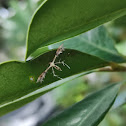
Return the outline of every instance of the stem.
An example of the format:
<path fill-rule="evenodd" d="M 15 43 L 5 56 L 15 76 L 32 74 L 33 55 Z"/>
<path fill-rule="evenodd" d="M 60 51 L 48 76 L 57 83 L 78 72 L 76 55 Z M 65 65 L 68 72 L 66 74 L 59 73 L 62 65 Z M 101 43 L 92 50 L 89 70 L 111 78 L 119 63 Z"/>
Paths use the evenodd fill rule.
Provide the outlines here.
<path fill-rule="evenodd" d="M 102 68 L 100 68 L 96 71 L 99 72 L 126 72 L 126 66 L 119 65 L 115 63 L 110 63 L 110 66 Z"/>

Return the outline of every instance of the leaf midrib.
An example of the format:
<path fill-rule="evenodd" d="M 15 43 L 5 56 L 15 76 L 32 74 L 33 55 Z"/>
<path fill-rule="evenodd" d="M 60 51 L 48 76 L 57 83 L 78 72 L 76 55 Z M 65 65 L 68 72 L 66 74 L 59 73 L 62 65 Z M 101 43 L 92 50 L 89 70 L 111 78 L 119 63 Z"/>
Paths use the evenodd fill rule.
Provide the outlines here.
<path fill-rule="evenodd" d="M 100 47 L 102 46 L 97 46 L 97 45 L 90 41 L 91 42 L 86 43 L 88 44 L 95 47 L 95 48 L 99 48 L 97 49 L 101 50 L 105 52 L 107 52 L 114 55 L 119 56 L 118 54 L 112 51 L 105 48 Z M 85 41 L 89 41 L 90 40 L 86 40 L 85 38 L 82 39 Z M 115 51 L 117 51 L 116 49 Z"/>

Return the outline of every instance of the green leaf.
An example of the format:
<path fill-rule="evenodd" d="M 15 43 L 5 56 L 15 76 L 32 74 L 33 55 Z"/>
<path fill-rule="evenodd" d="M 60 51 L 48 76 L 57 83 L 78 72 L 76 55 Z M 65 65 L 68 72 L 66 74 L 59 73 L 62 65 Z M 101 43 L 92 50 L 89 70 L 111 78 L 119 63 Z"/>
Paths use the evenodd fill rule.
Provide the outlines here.
<path fill-rule="evenodd" d="M 69 108 L 53 118 L 43 125 L 44 126 L 78 126 L 97 126 L 102 120 L 112 105 L 117 95 L 120 85 L 121 84 L 113 84 L 101 90 L 91 94 L 85 98 L 85 99 Z"/>
<path fill-rule="evenodd" d="M 109 36 L 107 32 L 103 26 L 99 26 L 101 27 L 98 27 L 85 33 L 78 36 L 74 37 L 70 39 L 65 40 L 63 43 L 64 43 L 64 47 L 70 49 L 75 49 L 85 53 L 89 53 L 88 54 L 96 56 L 103 59 L 104 60 L 111 62 L 115 62 L 119 63 L 126 62 L 126 58 L 125 58 L 119 54 L 119 53 L 116 48 L 115 48 L 113 39 Z M 62 43 L 55 43 L 57 44 L 52 44 L 53 48 L 57 47 Z"/>
<path fill-rule="evenodd" d="M 37 49 L 43 46 L 66 39 L 84 32 L 93 28 L 108 21 L 115 19 L 126 14 L 126 5 L 125 7 L 126 2 L 125 0 L 119 1 L 121 0 L 95 0 L 95 5 L 93 0 L 86 0 L 88 1 L 82 0 L 49 0 L 45 0 L 41 6 L 39 7 L 34 15 L 30 25 L 28 34 L 27 39 L 27 53 L 26 58 Z"/>
<path fill-rule="evenodd" d="M 37 58 L 33 60 L 28 61 L 24 63 L 15 61 L 2 64 L 0 64 L 0 115 L 2 115 L 17 108 L 18 108 L 34 99 L 39 96 L 54 88 L 58 87 L 57 86 L 56 84 L 58 79 L 52 75 L 52 71 L 50 69 L 48 72 L 45 78 L 43 83 L 36 83 L 36 81 L 39 75 L 49 66 L 49 62 L 51 62 L 55 54 L 55 51 L 51 51 L 49 52 L 44 54 Z M 72 50 L 67 50 L 57 58 L 57 62 L 60 59 L 65 60 L 65 63 L 69 65 L 70 69 L 64 66 L 60 65 L 59 66 L 61 67 L 62 71 L 63 72 L 54 70 L 56 74 L 63 78 L 63 80 L 60 80 L 59 83 L 60 84 L 64 83 L 64 81 L 68 81 L 70 80 L 70 76 L 74 75 L 74 78 L 81 75 L 75 75 L 77 74 L 85 72 L 83 71 L 88 71 L 97 68 L 108 65 L 108 62 L 106 62 L 98 58 L 78 51 Z M 47 89 L 45 89 L 45 85 L 46 86 L 48 85 Z"/>
<path fill-rule="evenodd" d="M 64 49 L 72 49 L 77 50 L 82 52 L 87 53 L 91 55 L 96 56 L 103 59 L 104 60 L 111 62 L 115 62 L 119 63 L 126 62 L 126 58 L 122 57 L 115 48 L 113 39 L 109 36 L 104 26 L 101 26 L 94 29 L 82 34 L 77 36 L 70 39 L 65 40 L 62 42 L 56 43 L 48 46 L 45 46 L 36 50 L 32 55 L 34 58 L 43 53 L 48 51 L 50 49 L 54 49 L 58 48 L 63 42 L 63 46 L 66 48 Z"/>

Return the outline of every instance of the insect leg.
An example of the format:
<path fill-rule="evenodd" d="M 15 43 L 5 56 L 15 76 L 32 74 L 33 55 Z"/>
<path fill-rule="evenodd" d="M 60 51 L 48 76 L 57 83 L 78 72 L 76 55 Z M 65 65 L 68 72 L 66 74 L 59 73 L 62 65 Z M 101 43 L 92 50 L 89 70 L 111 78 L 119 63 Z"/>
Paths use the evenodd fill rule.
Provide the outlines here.
<path fill-rule="evenodd" d="M 62 78 L 55 74 L 55 72 L 52 66 L 52 72 L 54 77 L 56 77 L 60 79 L 62 79 Z"/>
<path fill-rule="evenodd" d="M 56 64 L 62 64 L 62 65 L 67 67 L 69 70 L 70 68 L 69 64 L 68 66 L 64 61 L 60 61 L 55 63 Z"/>

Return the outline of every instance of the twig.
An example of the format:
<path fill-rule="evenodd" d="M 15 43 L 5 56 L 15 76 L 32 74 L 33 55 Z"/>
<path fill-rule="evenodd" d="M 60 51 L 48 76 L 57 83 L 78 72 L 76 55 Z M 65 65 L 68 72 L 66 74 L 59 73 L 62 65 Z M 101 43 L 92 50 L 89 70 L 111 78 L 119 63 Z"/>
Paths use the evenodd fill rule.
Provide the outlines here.
<path fill-rule="evenodd" d="M 114 63 L 110 63 L 110 66 L 104 67 L 105 68 L 100 68 L 96 71 L 99 72 L 126 72 L 126 66 L 124 66 Z"/>

